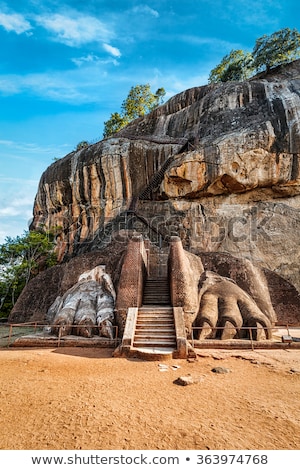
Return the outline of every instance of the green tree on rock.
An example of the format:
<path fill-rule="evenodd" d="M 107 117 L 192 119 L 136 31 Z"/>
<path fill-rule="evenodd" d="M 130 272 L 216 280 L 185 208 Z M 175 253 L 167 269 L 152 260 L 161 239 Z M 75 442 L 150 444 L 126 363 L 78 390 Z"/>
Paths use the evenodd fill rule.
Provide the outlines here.
<path fill-rule="evenodd" d="M 110 119 L 104 123 L 104 128 L 103 137 L 108 137 L 114 134 L 120 130 L 133 120 L 147 114 L 153 110 L 163 102 L 163 97 L 165 96 L 165 92 L 164 88 L 160 88 L 154 93 L 152 93 L 149 83 L 144 85 L 137 85 L 131 88 L 126 99 L 123 102 L 121 106 L 121 113 L 116 112 L 111 114 Z"/>
<path fill-rule="evenodd" d="M 54 232 L 38 232 L 30 231 L 14 238 L 7 237 L 4 244 L 0 245 L 0 316 L 7 316 L 13 307 L 18 297 L 31 278 L 38 274 L 41 271 L 56 264 L 57 260 L 55 252 Z"/>
<path fill-rule="evenodd" d="M 250 77 L 254 70 L 252 54 L 248 52 L 248 53 L 241 50 L 233 50 L 223 58 L 219 65 L 218 65 L 211 71 L 208 79 L 209 83 L 225 82 L 230 81 L 241 81 L 246 79 Z"/>
<path fill-rule="evenodd" d="M 252 53 L 241 50 L 233 50 L 223 58 L 221 62 L 211 71 L 208 79 L 209 83 L 214 83 L 232 81 L 241 81 L 252 77 L 255 71 L 259 72 L 264 70 L 268 71 L 272 68 L 289 62 L 300 57 L 300 33 L 295 29 L 284 28 L 270 35 L 265 35 L 257 39 L 254 47 Z"/>
<path fill-rule="evenodd" d="M 300 33 L 295 29 L 285 28 L 273 33 L 269 36 L 265 35 L 257 39 L 253 51 L 254 64 L 257 71 L 261 70 L 265 68 L 268 72 L 272 68 L 279 65 L 285 64 L 299 57 L 300 41 Z"/>
<path fill-rule="evenodd" d="M 76 151 L 78 151 L 88 147 L 89 146 L 89 142 L 84 140 L 82 141 L 81 141 L 77 144 L 76 149 Z"/>
<path fill-rule="evenodd" d="M 108 137 L 115 134 L 129 123 L 129 120 L 124 116 L 117 112 L 113 113 L 112 113 L 110 118 L 108 121 L 104 122 L 104 128 L 103 137 Z"/>

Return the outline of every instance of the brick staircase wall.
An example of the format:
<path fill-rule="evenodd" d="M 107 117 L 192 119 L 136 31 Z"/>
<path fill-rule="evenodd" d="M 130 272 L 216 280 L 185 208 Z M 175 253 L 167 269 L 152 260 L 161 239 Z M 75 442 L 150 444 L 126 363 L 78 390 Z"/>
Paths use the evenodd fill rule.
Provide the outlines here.
<path fill-rule="evenodd" d="M 130 307 L 139 307 L 142 305 L 143 289 L 145 280 L 147 276 L 147 264 L 148 264 L 146 248 L 142 236 L 133 236 L 128 242 L 127 250 L 124 258 L 119 283 L 116 304 L 116 314 L 119 331 L 119 335 L 122 336 L 123 334 L 126 320 L 127 312 Z"/>

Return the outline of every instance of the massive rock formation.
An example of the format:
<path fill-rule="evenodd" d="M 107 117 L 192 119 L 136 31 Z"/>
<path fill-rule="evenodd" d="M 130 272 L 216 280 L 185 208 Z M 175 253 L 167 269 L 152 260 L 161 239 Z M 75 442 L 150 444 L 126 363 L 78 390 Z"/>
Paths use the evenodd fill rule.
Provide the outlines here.
<path fill-rule="evenodd" d="M 112 243 L 127 246 L 127 230 L 137 231 L 162 244 L 164 239 L 174 235 L 180 236 L 185 250 L 205 257 L 209 270 L 222 271 L 220 259 L 245 259 L 267 272 L 270 284 L 296 294 L 294 307 L 299 305 L 300 278 L 299 274 L 300 254 L 299 245 L 300 163 L 300 60 L 243 82 L 232 82 L 196 87 L 180 93 L 148 115 L 134 121 L 115 136 L 68 155 L 50 166 L 42 176 L 34 205 L 34 216 L 31 229 L 60 227 L 57 239 L 57 245 L 60 261 L 66 261 L 73 257 L 106 249 Z M 276 295 L 273 288 L 273 297 L 283 313 L 283 296 Z M 291 303 L 286 315 L 291 318 L 293 307 Z"/>

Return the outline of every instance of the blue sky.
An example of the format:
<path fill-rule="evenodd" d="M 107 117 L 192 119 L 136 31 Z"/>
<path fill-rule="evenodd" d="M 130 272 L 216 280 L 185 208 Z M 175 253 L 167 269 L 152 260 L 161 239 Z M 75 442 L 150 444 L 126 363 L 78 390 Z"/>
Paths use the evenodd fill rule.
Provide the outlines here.
<path fill-rule="evenodd" d="M 0 244 L 8 236 L 21 235 L 28 227 L 40 176 L 53 161 L 72 151 L 81 140 L 96 141 L 102 139 L 103 125 L 112 112 L 118 111 L 132 86 L 149 83 L 153 91 L 160 87 L 166 89 L 166 99 L 185 89 L 206 84 L 209 73 L 231 49 L 252 50 L 257 38 L 286 27 L 300 29 L 299 0 L 138 0 L 73 0 L 0 0 L 0 178 Z"/>

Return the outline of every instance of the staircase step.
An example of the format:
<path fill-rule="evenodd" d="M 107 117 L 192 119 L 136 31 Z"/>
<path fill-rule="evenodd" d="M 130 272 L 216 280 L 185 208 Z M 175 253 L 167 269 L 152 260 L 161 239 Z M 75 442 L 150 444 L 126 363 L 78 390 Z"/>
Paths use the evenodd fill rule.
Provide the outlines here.
<path fill-rule="evenodd" d="M 152 285 L 146 284 L 144 287 L 145 290 L 150 289 L 155 289 L 168 290 L 169 288 L 169 287 L 166 283 L 166 285 L 160 283 L 158 284 L 150 284 Z"/>
<path fill-rule="evenodd" d="M 167 292 L 157 291 L 153 291 L 151 292 L 144 292 L 143 296 L 143 300 L 144 299 L 148 297 L 152 297 L 158 302 L 159 302 L 161 298 L 171 299 L 170 298 L 170 294 Z"/>
<path fill-rule="evenodd" d="M 143 301 L 144 303 L 147 301 L 152 301 L 147 303 L 149 304 L 153 304 L 157 303 L 158 305 L 161 304 L 162 301 L 167 302 L 167 301 L 170 302 L 170 301 L 169 297 L 165 296 L 166 297 L 162 296 L 158 297 L 154 295 L 147 295 L 143 297 Z M 170 303 L 167 304 L 170 305 Z"/>
<path fill-rule="evenodd" d="M 147 278 L 145 284 L 145 286 L 168 286 L 169 284 L 168 278 L 156 278 L 150 279 L 152 278 Z"/>
<path fill-rule="evenodd" d="M 160 312 L 156 310 L 151 310 L 153 311 L 144 312 L 146 311 L 139 311 L 139 317 L 148 318 L 158 318 L 156 319 L 163 318 L 169 318 L 173 319 L 173 312 Z"/>
<path fill-rule="evenodd" d="M 168 318 L 173 320 L 174 318 L 173 313 L 171 312 L 161 312 L 153 311 L 149 312 L 139 312 L 138 318 L 152 319 L 150 318 L 159 320 L 162 319 L 168 319 Z"/>
<path fill-rule="evenodd" d="M 154 328 L 165 328 L 170 329 L 168 328 L 174 327 L 174 320 L 170 318 L 169 319 L 161 320 L 157 320 L 157 319 L 149 321 L 147 320 L 143 320 L 139 321 L 136 323 L 136 327 L 140 327 L 143 328 L 147 327 Z"/>
<path fill-rule="evenodd" d="M 139 312 L 138 318 L 146 318 L 160 319 L 164 319 L 169 318 L 173 320 L 174 316 L 173 317 L 173 312 L 160 312 L 153 310 L 154 311 L 144 312 Z"/>
<path fill-rule="evenodd" d="M 160 342 L 161 344 L 165 344 L 176 343 L 176 339 L 175 336 L 166 337 L 164 336 L 149 336 L 143 335 L 145 336 L 138 336 L 134 338 L 134 343 L 141 342 L 149 343 L 150 342 Z"/>
<path fill-rule="evenodd" d="M 174 312 L 160 312 L 154 309 L 151 311 L 146 311 L 142 310 L 141 312 L 139 309 L 139 315 L 140 317 L 151 318 L 151 317 L 156 318 L 174 318 L 173 313 Z"/>
<path fill-rule="evenodd" d="M 134 341 L 133 343 L 133 347 L 149 347 L 151 346 L 153 348 L 158 347 L 163 348 L 163 347 L 167 348 L 172 347 L 176 348 L 176 344 L 175 341 L 169 341 L 161 340 L 163 341 L 156 340 L 158 341 L 153 340 L 149 341 Z"/>
<path fill-rule="evenodd" d="M 143 300 L 144 299 L 148 297 L 153 297 L 154 300 L 158 302 L 160 302 L 161 298 L 165 298 L 170 300 L 170 294 L 166 292 L 162 292 L 155 291 L 151 292 L 145 292 L 143 296 Z"/>
<path fill-rule="evenodd" d="M 136 334 L 143 334 L 144 332 L 148 334 L 157 334 L 157 333 L 166 335 L 173 334 L 174 336 L 175 332 L 174 327 L 170 326 L 171 327 L 167 327 L 161 326 L 158 331 L 158 329 L 154 327 L 150 327 L 150 325 L 146 325 L 142 326 L 138 326 L 136 329 Z"/>
<path fill-rule="evenodd" d="M 165 321 L 169 319 L 170 320 L 174 321 L 174 318 L 173 313 L 165 312 L 167 313 L 161 312 L 151 311 L 153 312 L 139 312 L 138 319 L 146 320 L 146 321 L 150 319 L 158 321 Z"/>
<path fill-rule="evenodd" d="M 145 340 L 153 340 L 158 341 L 156 340 L 167 341 L 174 341 L 175 343 L 175 335 L 173 334 L 168 336 L 161 334 L 158 333 L 154 335 L 152 334 L 145 333 L 143 334 L 139 334 L 135 335 L 134 341 Z"/>
<path fill-rule="evenodd" d="M 168 292 L 169 290 L 168 286 L 159 286 L 161 285 L 154 286 L 156 285 L 152 286 L 152 285 L 150 286 L 146 286 L 144 287 L 144 291 L 163 291 Z"/>
<path fill-rule="evenodd" d="M 169 290 L 161 287 L 156 286 L 158 287 L 144 288 L 144 294 L 153 293 L 159 294 L 162 293 L 169 294 Z"/>
<path fill-rule="evenodd" d="M 154 295 L 158 297 L 161 295 L 165 295 L 168 296 L 170 295 L 168 291 L 167 290 L 163 290 L 158 288 L 153 288 L 155 289 L 145 289 L 143 295 L 144 297 L 149 294 Z"/>
<path fill-rule="evenodd" d="M 143 296 L 143 300 L 144 299 L 148 297 L 152 297 L 157 301 L 159 302 L 162 297 L 165 298 L 170 299 L 170 297 L 169 293 L 165 292 L 162 292 L 155 291 L 151 292 L 145 292 Z"/>
<path fill-rule="evenodd" d="M 148 314 L 152 313 L 157 314 L 169 314 L 173 315 L 173 308 L 169 306 L 163 306 L 155 304 L 148 304 L 147 306 L 143 306 L 139 308 L 139 313 L 144 314 Z"/>
<path fill-rule="evenodd" d="M 168 310 L 172 312 L 173 312 L 173 307 L 171 305 L 167 306 L 163 306 L 158 304 L 154 304 L 152 305 L 146 305 L 148 306 L 144 307 L 145 306 L 139 307 L 139 310 L 151 310 L 155 308 L 156 309 L 160 311 L 160 310 L 164 311 Z"/>
<path fill-rule="evenodd" d="M 144 329 L 148 328 L 153 329 L 170 328 L 174 327 L 174 322 L 170 321 L 159 322 L 155 321 L 148 321 L 150 322 L 144 321 L 146 322 L 140 322 L 136 324 L 136 328 Z"/>

